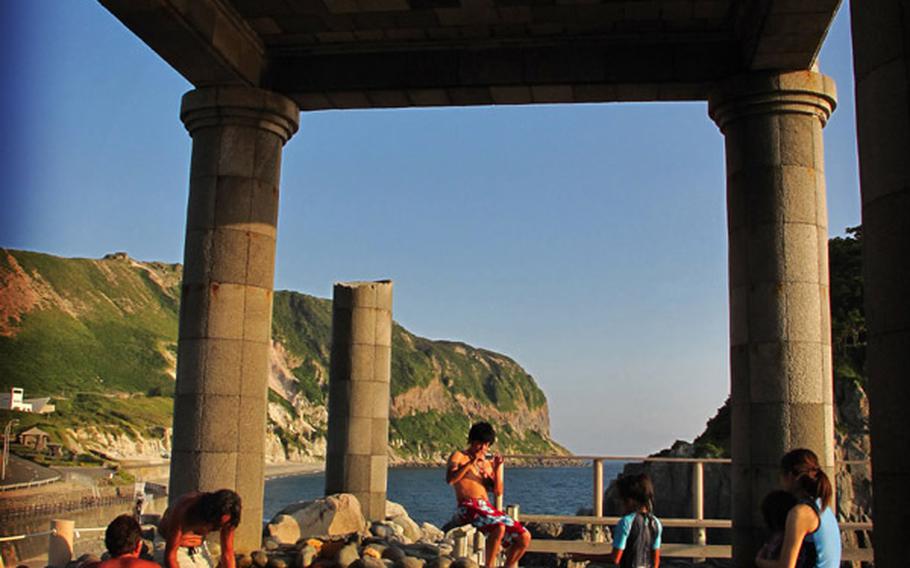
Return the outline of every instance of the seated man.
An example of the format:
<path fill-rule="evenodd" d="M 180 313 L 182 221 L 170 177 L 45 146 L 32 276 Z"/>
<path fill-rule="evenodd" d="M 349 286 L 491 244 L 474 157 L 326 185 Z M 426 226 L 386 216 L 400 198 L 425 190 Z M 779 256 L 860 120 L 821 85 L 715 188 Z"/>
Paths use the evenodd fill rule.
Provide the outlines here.
<path fill-rule="evenodd" d="M 498 454 L 487 460 L 486 453 L 495 440 L 495 431 L 489 423 L 481 422 L 471 426 L 468 437 L 468 447 L 464 450 L 457 450 L 449 457 L 445 479 L 454 488 L 457 504 L 456 521 L 461 524 L 470 524 L 487 535 L 485 567 L 492 568 L 501 546 L 507 547 L 505 564 L 507 568 L 515 568 L 530 544 L 530 533 L 518 522 L 493 507 L 488 498 L 487 486 L 498 496 L 503 493 L 503 481 L 498 471 L 503 459 Z"/>
<path fill-rule="evenodd" d="M 208 493 L 193 492 L 183 495 L 170 507 L 166 510 L 159 524 L 159 532 L 166 542 L 163 564 L 166 568 L 210 568 L 214 563 L 205 545 L 205 537 L 210 532 L 219 531 L 221 550 L 218 568 L 235 568 L 234 541 L 235 530 L 240 521 L 241 505 L 240 496 L 235 492 L 225 488 L 216 492 Z"/>
<path fill-rule="evenodd" d="M 98 568 L 160 568 L 156 563 L 140 558 L 143 545 L 141 528 L 138 522 L 130 515 L 120 515 L 109 524 L 105 533 L 105 544 L 111 558 L 97 565 Z"/>

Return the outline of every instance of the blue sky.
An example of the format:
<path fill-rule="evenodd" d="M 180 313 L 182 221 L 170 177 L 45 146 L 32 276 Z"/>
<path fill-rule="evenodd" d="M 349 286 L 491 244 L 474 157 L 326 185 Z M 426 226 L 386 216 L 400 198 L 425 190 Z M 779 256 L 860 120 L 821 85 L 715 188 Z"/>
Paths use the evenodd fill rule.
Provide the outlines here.
<path fill-rule="evenodd" d="M 508 354 L 529 370 L 549 396 L 553 436 L 578 453 L 639 453 L 656 451 L 676 439 L 692 439 L 726 397 L 729 390 L 723 140 L 701 102 L 354 111 L 306 113 L 284 153 L 276 287 L 329 297 L 333 281 L 391 277 L 395 282 L 395 319 L 423 336 L 460 340 Z M 33 0 L 1 4 L 3 100 L 7 115 L 0 142 L 3 157 L 0 246 L 95 258 L 117 250 L 143 260 L 181 261 L 191 142 L 178 117 L 180 96 L 192 87 L 94 1 Z M 830 234 L 860 223 L 848 9 L 843 5 L 821 54 L 821 67 L 839 86 L 839 104 L 825 132 Z"/>

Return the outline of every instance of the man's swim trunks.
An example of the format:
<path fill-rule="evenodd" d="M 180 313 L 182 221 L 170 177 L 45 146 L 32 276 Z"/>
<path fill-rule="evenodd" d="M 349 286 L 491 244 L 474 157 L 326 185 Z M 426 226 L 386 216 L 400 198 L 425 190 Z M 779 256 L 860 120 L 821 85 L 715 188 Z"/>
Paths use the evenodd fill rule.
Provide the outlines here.
<path fill-rule="evenodd" d="M 512 545 L 514 539 L 526 531 L 522 524 L 514 520 L 506 514 L 496 509 L 485 499 L 467 499 L 460 502 L 455 515 L 456 521 L 460 524 L 470 524 L 482 532 L 489 532 L 494 526 L 501 525 L 505 527 L 505 533 L 501 544 L 507 548 Z"/>

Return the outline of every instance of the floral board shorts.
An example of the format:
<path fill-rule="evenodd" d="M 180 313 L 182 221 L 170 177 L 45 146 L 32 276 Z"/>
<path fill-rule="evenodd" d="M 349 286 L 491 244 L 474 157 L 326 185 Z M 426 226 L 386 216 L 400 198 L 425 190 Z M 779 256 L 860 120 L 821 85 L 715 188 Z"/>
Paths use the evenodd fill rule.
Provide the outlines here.
<path fill-rule="evenodd" d="M 496 509 L 485 499 L 467 499 L 460 502 L 455 515 L 456 521 L 460 524 L 470 524 L 483 533 L 489 532 L 494 526 L 501 525 L 505 527 L 505 532 L 502 542 L 503 547 L 509 547 L 514 543 L 515 539 L 527 531 L 520 522 L 514 520 L 506 514 Z"/>

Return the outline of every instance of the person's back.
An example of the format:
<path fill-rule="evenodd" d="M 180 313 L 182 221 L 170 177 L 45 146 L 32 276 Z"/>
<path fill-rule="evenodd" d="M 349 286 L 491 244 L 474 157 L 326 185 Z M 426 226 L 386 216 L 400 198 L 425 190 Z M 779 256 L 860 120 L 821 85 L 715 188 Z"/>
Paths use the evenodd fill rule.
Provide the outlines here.
<path fill-rule="evenodd" d="M 653 487 L 649 476 L 642 474 L 621 477 L 616 484 L 625 514 L 614 529 L 612 562 L 623 568 L 658 568 L 660 564 L 660 552 L 662 533 L 662 524 L 652 513 Z"/>
<path fill-rule="evenodd" d="M 821 500 L 806 500 L 801 502 L 812 508 L 819 517 L 819 527 L 805 538 L 805 543 L 811 543 L 815 556 L 815 564 L 807 564 L 816 568 L 839 568 L 842 550 L 840 531 L 836 518 L 830 507 L 826 507 L 821 511 Z"/>

